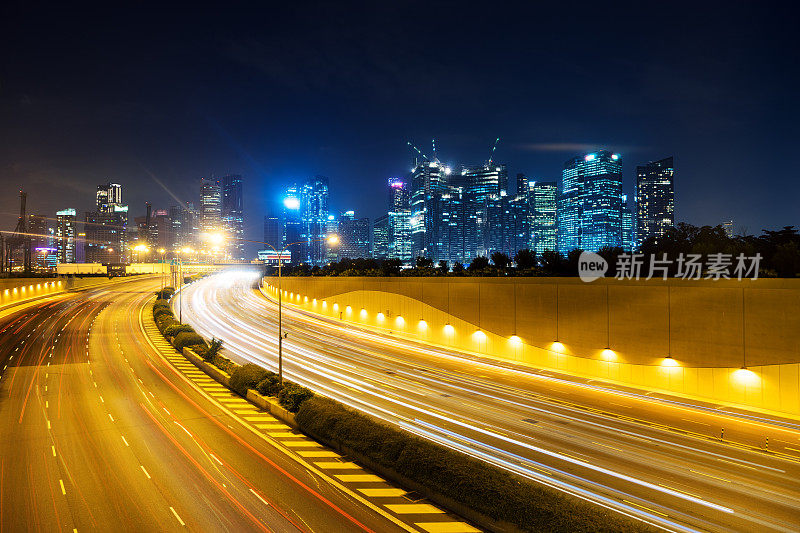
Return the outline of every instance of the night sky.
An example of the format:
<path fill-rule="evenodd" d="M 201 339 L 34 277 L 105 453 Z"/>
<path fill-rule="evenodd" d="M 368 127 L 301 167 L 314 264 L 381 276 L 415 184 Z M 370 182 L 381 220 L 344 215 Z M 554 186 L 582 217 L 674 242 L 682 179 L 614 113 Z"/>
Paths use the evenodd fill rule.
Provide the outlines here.
<path fill-rule="evenodd" d="M 676 219 L 696 224 L 717 224 L 729 219 L 750 233 L 800 222 L 798 74 L 797 14 L 766 2 L 543 3 L 447 3 L 411 2 L 258 4 L 258 8 L 237 8 L 233 2 L 219 3 L 214 10 L 107 6 L 93 10 L 34 8 L 28 2 L 2 7 L 0 68 L 0 229 L 13 230 L 20 186 L 29 191 L 29 211 L 54 216 L 55 210 L 73 206 L 81 213 L 92 208 L 95 185 L 108 181 L 120 182 L 132 216 L 143 214 L 146 200 L 163 209 L 179 200 L 197 200 L 200 176 L 240 173 L 245 177 L 245 212 L 248 237 L 260 240 L 264 212 L 279 199 L 280 189 L 294 179 L 318 173 L 330 177 L 332 211 L 355 209 L 358 215 L 376 217 L 386 211 L 386 178 L 408 173 L 412 160 L 408 139 L 428 153 L 434 137 L 441 160 L 454 164 L 485 162 L 495 137 L 501 138 L 495 159 L 508 164 L 510 177 L 521 171 L 540 179 L 558 180 L 565 160 L 588 149 L 607 148 L 623 154 L 626 193 L 632 195 L 635 165 L 674 154 L 676 160 Z"/>

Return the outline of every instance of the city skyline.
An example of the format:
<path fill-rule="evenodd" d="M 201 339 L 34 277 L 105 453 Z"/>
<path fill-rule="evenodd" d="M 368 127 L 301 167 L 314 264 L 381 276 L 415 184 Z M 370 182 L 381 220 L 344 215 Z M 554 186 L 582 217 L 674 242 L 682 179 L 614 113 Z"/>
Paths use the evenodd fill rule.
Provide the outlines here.
<path fill-rule="evenodd" d="M 301 38 L 308 48 L 292 51 L 253 31 L 253 23 L 230 11 L 219 20 L 200 10 L 191 14 L 191 28 L 223 27 L 232 21 L 239 32 L 207 32 L 199 42 L 165 13 L 163 21 L 138 20 L 138 14 L 107 15 L 118 31 L 103 39 L 106 55 L 91 45 L 98 26 L 75 20 L 67 36 L 58 12 L 41 13 L 33 26 L 24 15 L 11 13 L 5 38 L 15 40 L 17 53 L 4 58 L 2 103 L 6 118 L 2 124 L 0 226 L 13 228 L 16 212 L 15 192 L 23 185 L 39 193 L 30 199 L 34 211 L 51 212 L 76 203 L 99 183 L 111 180 L 129 185 L 128 203 L 134 211 L 159 196 L 180 195 L 199 175 L 241 173 L 252 185 L 245 201 L 248 238 L 259 239 L 261 217 L 280 196 L 283 182 L 322 173 L 341 185 L 332 192 L 331 203 L 375 219 L 380 215 L 370 199 L 383 194 L 381 181 L 409 167 L 410 154 L 400 152 L 409 139 L 427 151 L 435 137 L 440 158 L 475 165 L 487 159 L 496 136 L 501 136 L 496 160 L 509 162 L 509 176 L 522 172 L 542 181 L 557 181 L 563 161 L 577 152 L 606 148 L 622 154 L 626 161 L 646 163 L 673 153 L 685 179 L 676 192 L 677 220 L 703 225 L 731 219 L 751 232 L 795 223 L 791 198 L 798 196 L 798 181 L 786 175 L 773 153 L 790 153 L 795 142 L 793 109 L 784 107 L 791 83 L 767 83 L 793 76 L 783 66 L 794 49 L 773 26 L 790 19 L 744 4 L 719 9 L 694 5 L 691 19 L 660 19 L 661 39 L 652 42 L 642 22 L 655 19 L 656 7 L 626 6 L 602 28 L 593 22 L 608 15 L 604 9 L 586 8 L 570 14 L 570 42 L 550 40 L 563 27 L 563 7 L 512 8 L 496 24 L 477 32 L 470 8 L 430 7 L 430 16 L 450 21 L 438 35 L 423 35 L 410 42 L 403 32 L 380 23 L 387 17 L 409 23 L 415 9 L 388 5 L 354 15 L 337 14 L 322 6 L 277 8 L 265 32 L 278 41 Z M 335 24 L 316 28 L 303 21 L 313 15 L 366 30 L 357 41 L 340 40 Z M 72 44 L 56 61 L 44 46 L 53 39 Z M 623 168 L 623 189 L 634 190 L 635 165 Z M 218 84 L 204 85 L 209 66 L 224 74 Z M 753 179 L 774 185 L 739 194 Z M 155 37 L 143 43 L 133 37 L 146 27 Z M 37 39 L 37 31 L 18 32 L 21 27 L 47 30 L 48 40 Z M 414 86 L 419 74 L 430 80 L 424 92 Z M 462 32 L 483 36 L 467 44 L 457 37 Z M 249 84 L 235 85 L 224 79 L 250 79 Z M 200 55 L 181 40 L 202 46 Z M 288 35 L 279 26 L 293 27 L 296 34 Z"/>

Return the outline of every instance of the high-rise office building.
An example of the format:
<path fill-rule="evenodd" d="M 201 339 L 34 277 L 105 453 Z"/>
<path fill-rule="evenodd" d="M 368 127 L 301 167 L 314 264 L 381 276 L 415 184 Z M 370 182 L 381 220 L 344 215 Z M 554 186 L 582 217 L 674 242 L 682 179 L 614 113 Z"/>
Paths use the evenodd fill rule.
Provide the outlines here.
<path fill-rule="evenodd" d="M 221 190 L 222 198 L 221 213 L 222 229 L 227 240 L 226 247 L 228 252 L 233 259 L 241 260 L 245 259 L 243 204 L 242 179 L 241 175 L 228 175 L 221 178 Z"/>
<path fill-rule="evenodd" d="M 412 257 L 411 250 L 412 246 L 410 221 L 411 217 L 410 192 L 407 181 L 397 178 L 392 178 L 388 180 L 389 192 L 389 248 L 386 257 L 399 259 L 405 263 L 410 261 Z"/>
<path fill-rule="evenodd" d="M 419 256 L 426 257 L 432 257 L 433 237 L 432 233 L 435 220 L 431 213 L 432 203 L 435 198 L 448 191 L 448 178 L 451 173 L 450 168 L 443 165 L 437 160 L 431 161 L 417 161 L 411 175 L 410 208 L 411 257 L 415 258 Z"/>
<path fill-rule="evenodd" d="M 389 214 L 378 217 L 374 222 L 373 227 L 373 257 L 381 260 L 390 258 L 391 242 L 390 216 Z"/>
<path fill-rule="evenodd" d="M 326 241 L 327 233 L 327 224 L 329 213 L 328 207 L 329 189 L 328 178 L 323 176 L 315 176 L 304 181 L 300 188 L 301 212 L 301 238 L 304 242 L 300 249 L 301 261 L 314 265 L 324 264 L 327 260 L 328 243 Z"/>
<path fill-rule="evenodd" d="M 527 195 L 530 208 L 530 235 L 529 248 L 539 256 L 546 251 L 554 251 L 558 250 L 557 231 L 557 208 L 558 188 L 556 182 L 549 182 L 529 181 L 527 187 L 528 191 Z"/>
<path fill-rule="evenodd" d="M 604 150 L 576 157 L 566 162 L 563 171 L 561 192 L 558 203 L 558 239 L 560 252 L 567 253 L 573 249 L 596 251 L 605 246 L 618 247 L 622 245 L 621 217 L 622 187 L 621 179 L 622 161 L 619 154 Z"/>
<path fill-rule="evenodd" d="M 76 227 L 76 211 L 73 207 L 56 212 L 57 223 L 55 236 L 58 261 L 60 263 L 76 263 L 75 247 Z"/>
<path fill-rule="evenodd" d="M 465 196 L 474 204 L 476 210 L 477 228 L 477 255 L 489 255 L 491 246 L 489 234 L 490 230 L 487 211 L 489 202 L 507 193 L 508 180 L 506 164 L 487 163 L 477 167 L 466 167 L 462 169 L 461 174 L 454 183 L 463 187 Z"/>
<path fill-rule="evenodd" d="M 85 214 L 85 228 L 84 252 L 86 262 L 107 263 L 123 263 L 129 260 L 128 253 L 127 227 L 128 221 L 128 206 L 122 204 L 122 189 L 120 184 L 109 183 L 97 186 L 96 199 L 96 210 Z"/>
<path fill-rule="evenodd" d="M 635 201 L 636 216 L 635 221 L 635 242 L 633 246 L 638 248 L 645 240 L 662 236 L 675 223 L 674 212 L 674 173 L 673 156 L 641 166 L 637 166 L 637 179 Z"/>
<path fill-rule="evenodd" d="M 489 257 L 496 252 L 504 253 L 512 258 L 521 249 L 528 248 L 530 239 L 530 210 L 527 195 L 510 196 L 502 194 L 489 197 L 486 206 L 487 218 L 485 236 L 485 249 L 483 255 Z"/>
<path fill-rule="evenodd" d="M 316 176 L 288 187 L 283 201 L 284 209 L 282 218 L 284 247 L 290 245 L 292 262 L 297 263 L 307 263 L 313 265 L 321 265 L 329 261 L 329 245 L 326 241 L 329 231 L 328 193 L 329 194 L 328 178 L 321 176 Z"/>
<path fill-rule="evenodd" d="M 221 218 L 222 216 L 222 190 L 220 180 L 215 178 L 201 178 L 200 211 L 200 231 L 204 233 L 216 233 L 222 230 Z"/>
<path fill-rule="evenodd" d="M 264 242 L 280 251 L 283 246 L 283 228 L 279 216 L 269 215 L 264 216 L 263 238 Z M 270 246 L 265 246 L 265 249 L 271 250 Z"/>
<path fill-rule="evenodd" d="M 96 192 L 96 211 L 99 213 L 113 213 L 115 206 L 122 206 L 122 199 L 121 184 L 108 183 L 107 184 L 99 185 Z"/>
<path fill-rule="evenodd" d="M 354 259 L 371 257 L 370 221 L 369 218 L 356 218 L 354 211 L 345 211 L 340 217 L 338 224 L 338 247 L 336 247 L 336 253 L 339 259 L 344 258 Z"/>
<path fill-rule="evenodd" d="M 626 251 L 632 251 L 635 245 L 634 222 L 634 218 L 632 210 L 629 207 L 627 203 L 627 195 L 622 195 L 621 212 L 621 242 L 620 246 Z"/>
<path fill-rule="evenodd" d="M 116 264 L 128 262 L 127 229 L 127 218 L 128 206 L 115 205 L 112 212 L 87 212 L 85 216 L 85 229 L 86 237 L 84 249 L 86 261 L 91 263 Z"/>

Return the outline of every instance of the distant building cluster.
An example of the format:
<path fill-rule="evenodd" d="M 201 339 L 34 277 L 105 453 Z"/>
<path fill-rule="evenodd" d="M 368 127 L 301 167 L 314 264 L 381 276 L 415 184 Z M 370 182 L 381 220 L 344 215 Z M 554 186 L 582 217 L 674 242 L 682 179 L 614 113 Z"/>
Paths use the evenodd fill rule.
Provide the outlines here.
<path fill-rule="evenodd" d="M 264 220 L 264 241 L 273 247 L 261 252 L 262 259 L 277 261 L 277 253 L 286 248 L 291 262 L 321 265 L 337 259 L 371 257 L 411 263 L 417 257 L 466 265 L 478 256 L 491 257 L 496 251 L 512 257 L 520 250 L 529 249 L 540 255 L 548 251 L 567 253 L 574 249 L 596 251 L 607 246 L 632 251 L 648 238 L 661 236 L 674 224 L 673 157 L 638 166 L 633 202 L 629 202 L 622 185 L 622 158 L 618 153 L 602 150 L 573 157 L 564 164 L 560 183 L 519 173 L 513 182 L 509 182 L 507 165 L 489 160 L 481 165 L 456 168 L 443 163 L 435 156 L 429 158 L 417 150 L 412 170 L 407 176 L 390 178 L 387 182 L 386 212 L 371 223 L 367 218 L 357 218 L 352 210 L 333 215 L 328 207 L 329 181 L 318 175 L 287 187 L 281 212 L 268 215 Z M 326 242 L 326 235 L 338 234 L 338 245 L 332 246 Z"/>
<path fill-rule="evenodd" d="M 129 206 L 124 203 L 122 185 L 115 183 L 98 184 L 94 199 L 94 209 L 80 217 L 76 208 L 71 207 L 57 211 L 55 218 L 32 214 L 25 216 L 24 233 L 29 250 L 30 270 L 43 272 L 52 270 L 60 263 L 86 263 L 121 264 L 133 262 L 153 262 L 179 257 L 189 260 L 245 260 L 244 221 L 242 179 L 241 175 L 229 175 L 219 178 L 201 178 L 199 182 L 199 203 L 191 202 L 173 204 L 166 209 L 153 209 L 148 202 L 145 207 L 145 215 L 129 220 Z M 18 258 L 10 254 L 11 270 L 24 270 L 23 254 Z"/>

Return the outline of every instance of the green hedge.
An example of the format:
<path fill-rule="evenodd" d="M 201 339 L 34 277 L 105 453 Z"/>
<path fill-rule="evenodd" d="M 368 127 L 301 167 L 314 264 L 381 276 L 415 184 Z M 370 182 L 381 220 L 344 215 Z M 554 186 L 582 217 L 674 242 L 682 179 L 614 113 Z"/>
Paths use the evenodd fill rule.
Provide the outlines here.
<path fill-rule="evenodd" d="M 255 364 L 246 364 L 235 369 L 230 375 L 230 388 L 242 396 L 246 397 L 248 389 L 256 388 L 257 384 L 263 380 L 267 376 L 267 371 L 261 367 Z"/>
<path fill-rule="evenodd" d="M 219 354 L 214 354 L 212 357 L 210 362 L 215 366 L 230 375 L 232 375 L 240 365 L 223 356 Z"/>
<path fill-rule="evenodd" d="M 278 400 L 279 404 L 292 413 L 297 413 L 303 403 L 314 397 L 314 393 L 310 390 L 304 387 L 291 383 L 287 383 L 278 393 Z"/>
<path fill-rule="evenodd" d="M 165 327 L 162 333 L 166 336 L 170 336 L 173 337 L 182 332 L 194 332 L 195 330 L 190 326 L 186 324 L 175 323 Z"/>
<path fill-rule="evenodd" d="M 158 319 L 157 318 L 164 315 L 174 316 L 173 312 L 168 308 L 160 307 L 156 308 L 154 308 L 153 313 L 154 318 Z"/>
<path fill-rule="evenodd" d="M 277 396 L 280 391 L 283 387 L 277 374 L 273 372 L 267 371 L 267 373 L 263 380 L 257 384 L 256 389 L 258 393 L 264 396 Z"/>
<path fill-rule="evenodd" d="M 155 308 L 163 307 L 165 308 L 169 308 L 170 304 L 169 305 L 169 300 L 165 299 L 157 299 L 153 306 L 155 310 Z"/>
<path fill-rule="evenodd" d="M 162 334 L 163 334 L 167 327 L 179 324 L 172 315 L 162 315 L 155 319 L 156 326 Z"/>
<path fill-rule="evenodd" d="M 173 296 L 176 290 L 172 287 L 165 287 L 159 291 L 155 292 L 156 295 L 159 300 L 167 300 Z"/>
<path fill-rule="evenodd" d="M 184 332 L 177 333 L 173 343 L 176 348 L 180 351 L 185 347 L 191 346 L 199 344 L 205 345 L 205 343 L 201 336 L 195 332 Z"/>
<path fill-rule="evenodd" d="M 302 403 L 295 419 L 304 432 L 336 445 L 350 448 L 382 466 L 495 520 L 513 524 L 523 530 L 547 532 L 652 531 L 649 527 L 550 488 L 533 482 L 474 458 L 376 421 L 329 399 L 314 397 Z"/>

